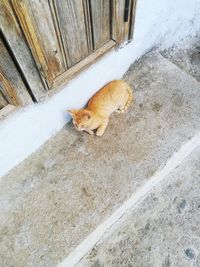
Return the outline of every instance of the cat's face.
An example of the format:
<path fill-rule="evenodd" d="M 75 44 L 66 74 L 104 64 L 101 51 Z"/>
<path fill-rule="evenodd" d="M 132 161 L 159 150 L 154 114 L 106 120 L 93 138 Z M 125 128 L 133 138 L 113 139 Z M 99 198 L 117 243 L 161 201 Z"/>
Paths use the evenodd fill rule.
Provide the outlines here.
<path fill-rule="evenodd" d="M 91 114 L 90 111 L 89 111 L 82 109 L 80 110 L 70 110 L 68 111 L 71 115 L 72 116 L 73 124 L 78 131 L 82 131 L 88 128 L 91 118 Z"/>

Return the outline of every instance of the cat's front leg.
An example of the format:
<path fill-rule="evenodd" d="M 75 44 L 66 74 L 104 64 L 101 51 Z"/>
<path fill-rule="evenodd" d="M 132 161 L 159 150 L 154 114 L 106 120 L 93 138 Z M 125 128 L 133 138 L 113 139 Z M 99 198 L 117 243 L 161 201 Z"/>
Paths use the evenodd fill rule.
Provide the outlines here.
<path fill-rule="evenodd" d="M 97 137 L 98 136 L 102 136 L 104 133 L 108 124 L 108 120 L 106 120 L 102 122 L 98 128 L 96 132 Z"/>
<path fill-rule="evenodd" d="M 93 135 L 94 134 L 93 130 L 88 129 L 86 130 L 85 130 L 88 134 Z"/>

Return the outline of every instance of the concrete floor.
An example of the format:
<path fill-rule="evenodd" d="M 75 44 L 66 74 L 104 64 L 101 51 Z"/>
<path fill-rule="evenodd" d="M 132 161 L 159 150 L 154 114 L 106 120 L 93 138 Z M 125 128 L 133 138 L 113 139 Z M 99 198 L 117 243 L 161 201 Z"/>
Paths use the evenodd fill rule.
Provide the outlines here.
<path fill-rule="evenodd" d="M 200 35 L 196 35 L 193 39 L 188 37 L 185 41 L 184 39 L 182 42 L 162 51 L 161 54 L 165 57 L 171 60 L 172 62 L 191 75 L 200 82 Z"/>
<path fill-rule="evenodd" d="M 200 149 L 198 149 L 175 170 L 167 178 L 159 187 L 155 189 L 134 209 L 128 212 L 104 237 L 102 241 L 93 248 L 90 252 L 76 267 L 171 267 L 200 267 Z"/>
<path fill-rule="evenodd" d="M 59 133 L 17 167 L 10 171 L 6 176 L 0 179 L 0 266 L 12 266 L 19 267 L 26 266 L 49 267 L 54 266 L 70 253 L 81 241 L 109 216 L 126 200 L 143 185 L 147 182 L 157 169 L 164 165 L 170 156 L 200 130 L 200 107 L 199 103 L 200 95 L 200 85 L 195 79 L 157 52 L 151 52 L 131 67 L 124 77 L 134 89 L 136 100 L 127 113 L 121 115 L 117 114 L 113 115 L 105 135 L 101 138 L 78 132 L 69 124 Z"/>

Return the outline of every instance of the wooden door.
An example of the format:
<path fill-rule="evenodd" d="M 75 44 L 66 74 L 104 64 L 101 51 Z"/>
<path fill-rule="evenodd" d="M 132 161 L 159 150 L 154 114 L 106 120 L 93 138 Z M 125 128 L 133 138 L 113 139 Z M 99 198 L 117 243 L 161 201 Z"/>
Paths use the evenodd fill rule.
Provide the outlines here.
<path fill-rule="evenodd" d="M 16 62 L 28 85 L 34 100 L 39 101 L 44 97 L 46 91 L 63 85 L 74 75 L 97 58 L 112 48 L 116 45 L 128 40 L 131 36 L 135 5 L 136 0 L 35 0 L 1 0 L 0 5 L 0 17 L 1 29 L 8 44 L 15 58 Z M 35 66 L 31 69 L 32 64 L 36 64 L 42 83 L 39 80 L 35 70 Z M 126 22 L 124 19 L 124 12 L 128 7 L 128 18 Z M 1 94 L 0 99 L 4 99 Z"/>
<path fill-rule="evenodd" d="M 21 76 L 16 67 L 11 56 L 8 51 L 3 41 L 1 35 L 0 37 L 0 109 L 4 108 L 5 107 L 10 104 L 12 105 L 19 106 L 23 106 L 28 103 L 32 103 L 32 99 L 21 77 Z"/>

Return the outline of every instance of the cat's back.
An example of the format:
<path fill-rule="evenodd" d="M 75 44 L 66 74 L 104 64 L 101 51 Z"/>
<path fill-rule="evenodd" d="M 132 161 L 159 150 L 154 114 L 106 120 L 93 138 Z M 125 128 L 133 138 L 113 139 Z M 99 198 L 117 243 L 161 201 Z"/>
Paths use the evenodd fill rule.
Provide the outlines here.
<path fill-rule="evenodd" d="M 113 80 L 107 84 L 102 88 L 89 100 L 88 105 L 89 106 L 90 106 L 102 101 L 108 101 L 116 97 L 118 98 L 119 97 L 125 93 L 127 93 L 127 87 L 129 87 L 127 83 L 122 80 Z"/>

